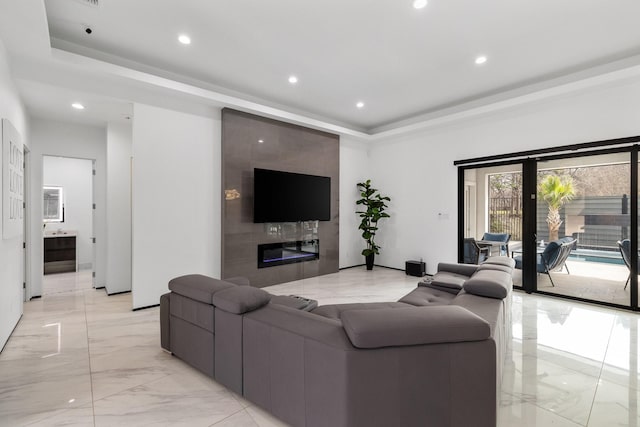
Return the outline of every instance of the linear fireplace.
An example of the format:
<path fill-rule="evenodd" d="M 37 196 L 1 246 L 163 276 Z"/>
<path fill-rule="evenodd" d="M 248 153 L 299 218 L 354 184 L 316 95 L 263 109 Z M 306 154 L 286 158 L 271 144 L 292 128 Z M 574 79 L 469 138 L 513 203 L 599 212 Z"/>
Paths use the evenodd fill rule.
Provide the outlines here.
<path fill-rule="evenodd" d="M 258 268 L 263 268 L 286 264 L 310 261 L 319 259 L 319 239 L 306 240 L 285 242 L 262 244 L 258 245 Z"/>

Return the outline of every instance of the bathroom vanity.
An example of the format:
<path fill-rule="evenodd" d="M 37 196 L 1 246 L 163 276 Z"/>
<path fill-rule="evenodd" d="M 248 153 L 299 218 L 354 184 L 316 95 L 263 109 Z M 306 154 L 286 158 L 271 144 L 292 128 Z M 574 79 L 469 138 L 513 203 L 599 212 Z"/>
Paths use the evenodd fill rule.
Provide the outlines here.
<path fill-rule="evenodd" d="M 77 272 L 77 247 L 76 242 L 77 234 L 73 231 L 55 231 L 44 233 L 44 275 L 48 274 L 68 272 Z"/>

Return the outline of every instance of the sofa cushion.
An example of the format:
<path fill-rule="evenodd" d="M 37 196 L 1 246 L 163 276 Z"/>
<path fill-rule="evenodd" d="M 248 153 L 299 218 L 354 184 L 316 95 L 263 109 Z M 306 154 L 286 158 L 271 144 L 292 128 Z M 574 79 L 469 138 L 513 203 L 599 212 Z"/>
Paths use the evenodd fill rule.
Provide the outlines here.
<path fill-rule="evenodd" d="M 265 305 L 270 301 L 271 297 L 269 293 L 261 289 L 247 286 L 239 286 L 220 291 L 213 295 L 213 303 L 215 307 L 234 314 L 241 314 L 252 311 Z"/>
<path fill-rule="evenodd" d="M 358 348 L 374 348 L 442 343 L 449 343 L 469 341 L 478 341 L 488 339 L 490 335 L 490 326 L 485 320 L 461 307 L 450 305 L 445 306 L 394 308 L 389 308 L 374 310 L 350 310 L 342 313 L 343 326 L 352 344 Z"/>
<path fill-rule="evenodd" d="M 449 305 L 457 293 L 453 294 L 447 290 L 440 290 L 433 288 L 431 283 L 425 283 L 415 289 L 400 299 L 399 302 L 410 304 L 416 306 Z"/>
<path fill-rule="evenodd" d="M 449 272 L 437 272 L 433 277 L 431 283 L 440 287 L 453 289 L 457 291 L 461 290 L 464 283 L 470 277 L 465 275 Z"/>
<path fill-rule="evenodd" d="M 507 266 L 513 268 L 515 265 L 515 261 L 513 258 L 502 256 L 494 256 L 496 257 L 491 257 L 482 263 L 484 264 L 490 264 Z"/>
<path fill-rule="evenodd" d="M 235 285 L 231 283 L 206 276 L 198 274 L 191 274 L 177 277 L 169 281 L 168 287 L 172 291 L 183 296 L 208 304 L 212 304 L 212 295 L 217 292 L 224 289 L 235 287 Z"/>
<path fill-rule="evenodd" d="M 512 278 L 511 274 L 497 270 L 480 270 L 476 274 L 464 283 L 464 290 L 469 293 L 480 296 L 501 299 L 505 298 L 508 294 L 512 285 Z"/>
<path fill-rule="evenodd" d="M 478 271 L 487 270 L 496 270 L 505 272 L 510 274 L 513 272 L 513 268 L 505 265 L 495 264 L 482 264 L 478 267 Z"/>
<path fill-rule="evenodd" d="M 342 312 L 349 310 L 359 309 L 363 310 L 368 309 L 393 308 L 408 307 L 407 304 L 400 302 L 378 302 L 374 303 L 361 303 L 339 304 L 327 305 L 321 306 L 311 311 L 311 313 L 335 320 L 340 320 Z"/>
<path fill-rule="evenodd" d="M 448 293 L 454 296 L 458 294 L 461 290 L 461 289 L 446 287 L 431 283 L 432 282 L 424 283 L 426 282 L 421 282 L 417 285 L 420 287 L 425 287 L 429 288 Z"/>
<path fill-rule="evenodd" d="M 454 273 L 458 275 L 463 276 L 469 277 L 474 274 L 477 269 L 477 265 L 464 264 L 450 263 L 439 263 L 437 267 L 437 272 L 445 272 Z"/>

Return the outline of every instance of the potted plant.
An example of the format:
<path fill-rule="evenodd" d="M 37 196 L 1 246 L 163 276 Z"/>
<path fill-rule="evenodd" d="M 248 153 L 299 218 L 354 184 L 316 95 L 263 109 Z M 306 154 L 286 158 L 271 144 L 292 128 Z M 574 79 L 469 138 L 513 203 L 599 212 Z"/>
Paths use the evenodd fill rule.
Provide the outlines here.
<path fill-rule="evenodd" d="M 571 200 L 575 193 L 572 177 L 568 176 L 561 177 L 557 175 L 553 174 L 545 177 L 540 183 L 538 187 L 538 191 L 539 197 L 543 199 L 548 205 L 548 212 L 547 221 L 549 232 L 549 241 L 553 241 L 558 239 L 558 234 L 562 221 L 560 217 L 560 210 L 564 203 Z"/>
<path fill-rule="evenodd" d="M 375 254 L 379 254 L 380 246 L 375 244 L 375 236 L 378 229 L 378 221 L 383 218 L 390 218 L 389 214 L 385 213 L 387 206 L 386 202 L 391 200 L 389 197 L 383 196 L 376 189 L 371 186 L 371 180 L 366 180 L 368 181 L 356 184 L 360 192 L 361 199 L 357 200 L 356 204 L 361 205 L 365 210 L 355 211 L 361 217 L 361 222 L 358 228 L 362 231 L 362 237 L 365 239 L 367 247 L 362 251 L 362 255 L 365 256 L 367 270 L 372 270 L 373 268 Z"/>

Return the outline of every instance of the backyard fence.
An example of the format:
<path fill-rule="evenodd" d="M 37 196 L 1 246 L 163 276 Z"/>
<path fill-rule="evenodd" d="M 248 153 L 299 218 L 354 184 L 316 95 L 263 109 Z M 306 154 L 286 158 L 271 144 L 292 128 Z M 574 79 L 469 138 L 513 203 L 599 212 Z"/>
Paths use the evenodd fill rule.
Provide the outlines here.
<path fill-rule="evenodd" d="M 491 197 L 489 205 L 489 231 L 493 233 L 507 233 L 511 235 L 511 240 L 518 241 L 522 241 L 522 207 L 521 198 L 505 197 Z"/>
<path fill-rule="evenodd" d="M 579 248 L 612 251 L 617 251 L 617 241 L 629 236 L 629 228 L 630 220 L 626 204 L 627 200 L 626 196 L 593 196 L 576 198 L 569 202 L 561 209 L 560 214 L 563 221 L 559 231 L 560 237 L 567 235 L 572 236 L 577 239 Z M 510 233 L 512 241 L 522 241 L 522 206 L 520 198 L 506 197 L 491 197 L 489 201 L 489 231 L 493 233 Z M 548 210 L 547 205 L 543 202 L 539 202 L 537 209 L 537 239 L 548 240 L 548 228 L 546 221 Z"/>

